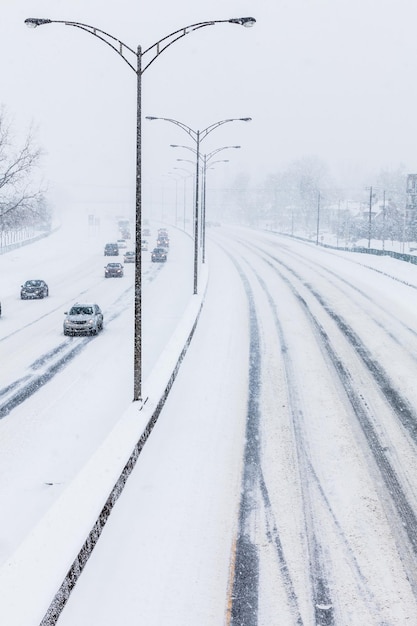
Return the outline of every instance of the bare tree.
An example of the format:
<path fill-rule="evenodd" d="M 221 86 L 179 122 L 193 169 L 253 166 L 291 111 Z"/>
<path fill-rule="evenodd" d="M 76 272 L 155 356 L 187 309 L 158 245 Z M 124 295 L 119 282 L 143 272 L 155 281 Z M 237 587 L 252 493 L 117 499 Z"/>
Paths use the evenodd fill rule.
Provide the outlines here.
<path fill-rule="evenodd" d="M 12 138 L 12 131 L 3 107 L 0 111 L 0 226 L 3 230 L 25 226 L 43 224 L 47 212 L 44 192 L 36 176 L 42 152 L 35 144 L 32 130 L 29 131 L 23 143 L 19 146 L 14 145 Z"/>

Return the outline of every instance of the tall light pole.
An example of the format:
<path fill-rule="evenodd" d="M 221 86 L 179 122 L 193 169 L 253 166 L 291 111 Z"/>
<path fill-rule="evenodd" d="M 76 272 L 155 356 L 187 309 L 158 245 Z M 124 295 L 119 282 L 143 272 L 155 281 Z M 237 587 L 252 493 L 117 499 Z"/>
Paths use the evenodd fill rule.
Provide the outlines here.
<path fill-rule="evenodd" d="M 219 148 L 211 153 L 203 155 L 203 177 L 202 200 L 202 244 L 202 263 L 205 263 L 206 235 L 206 192 L 207 170 L 212 168 L 212 166 L 218 163 L 225 163 L 230 161 L 227 159 L 219 159 L 210 163 L 212 157 L 218 152 L 226 148 Z M 238 148 L 241 146 L 232 146 Z"/>
<path fill-rule="evenodd" d="M 316 245 L 320 244 L 319 243 L 319 239 L 320 221 L 320 212 L 321 196 L 320 191 L 318 191 L 317 204 L 317 211 L 316 230 Z"/>
<path fill-rule="evenodd" d="M 207 154 L 203 155 L 203 160 L 202 171 L 203 175 L 202 198 L 202 217 L 201 221 L 202 225 L 202 262 L 205 263 L 205 246 L 206 238 L 205 234 L 206 224 L 206 182 L 207 164 L 215 155 L 224 150 L 229 149 L 240 149 L 241 145 L 233 145 L 231 146 L 223 146 L 216 149 Z M 192 151 L 195 155 L 197 151 L 193 148 L 188 146 L 175 144 L 169 144 L 174 148 L 183 148 Z M 189 159 L 177 159 L 177 161 L 191 162 Z M 228 160 L 221 160 L 215 162 L 225 162 Z"/>
<path fill-rule="evenodd" d="M 126 45 L 122 41 L 110 34 L 93 26 L 78 22 L 62 20 L 54 20 L 42 18 L 29 18 L 25 20 L 25 24 L 32 28 L 48 24 L 62 24 L 80 29 L 99 39 L 115 51 L 127 64 L 136 75 L 137 81 L 136 151 L 136 196 L 135 237 L 136 248 L 135 263 L 135 296 L 134 327 L 134 388 L 133 401 L 142 400 L 142 294 L 141 233 L 142 229 L 141 184 L 141 127 L 142 75 L 147 68 L 171 45 L 188 34 L 205 27 L 223 23 L 235 24 L 247 27 L 253 26 L 256 21 L 254 17 L 242 17 L 222 20 L 205 21 L 189 25 L 173 32 L 160 39 L 145 50 L 139 44 L 136 50 Z"/>
<path fill-rule="evenodd" d="M 375 195 L 375 187 L 372 186 L 366 189 L 369 190 L 369 198 L 368 219 L 368 248 L 369 250 L 371 246 L 372 230 L 372 202 Z"/>
<path fill-rule="evenodd" d="M 177 227 L 178 215 L 178 179 L 183 178 L 174 172 L 169 172 L 166 174 L 164 174 L 161 176 L 168 177 L 175 182 L 175 217 L 174 224 L 175 222 L 175 227 Z"/>
<path fill-rule="evenodd" d="M 185 168 L 181 167 L 173 167 L 173 169 L 178 170 L 180 170 L 187 173 L 186 177 L 185 175 L 180 175 L 183 181 L 183 227 L 184 233 L 186 230 L 186 182 L 188 178 L 190 178 L 194 179 L 194 172 L 191 172 Z M 193 184 L 193 190 L 194 188 L 194 182 Z M 194 201 L 193 204 L 194 206 Z"/>
<path fill-rule="evenodd" d="M 151 121 L 160 120 L 175 124 L 183 130 L 192 138 L 196 145 L 195 151 L 196 157 L 195 201 L 194 222 L 194 274 L 193 295 L 197 294 L 198 290 L 198 260 L 199 212 L 199 184 L 200 152 L 200 143 L 213 131 L 224 124 L 236 121 L 242 121 L 246 122 L 251 121 L 251 117 L 239 118 L 228 118 L 214 123 L 202 130 L 195 130 L 180 121 L 170 118 L 151 116 L 146 116 L 146 119 Z"/>

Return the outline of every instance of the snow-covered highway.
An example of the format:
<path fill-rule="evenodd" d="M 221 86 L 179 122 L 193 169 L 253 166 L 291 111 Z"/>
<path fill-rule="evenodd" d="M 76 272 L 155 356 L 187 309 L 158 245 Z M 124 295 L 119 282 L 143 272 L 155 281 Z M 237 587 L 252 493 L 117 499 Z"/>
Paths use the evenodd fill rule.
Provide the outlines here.
<path fill-rule="evenodd" d="M 108 258 L 103 255 L 104 244 L 118 237 L 115 219 L 102 220 L 100 229 L 90 230 L 86 215 L 65 221 L 57 232 L 43 240 L 0 256 L 2 315 L 0 319 L 1 390 L 0 397 L 0 492 L 4 512 L 1 523 L 0 563 L 13 551 L 28 531 L 80 470 L 117 422 L 133 398 L 133 265 L 125 265 L 125 276 L 121 279 L 104 279 L 104 267 Z M 149 374 L 187 306 L 192 290 L 192 245 L 189 237 L 173 233 L 172 253 L 168 267 L 150 263 L 150 252 L 143 253 L 144 327 L 143 360 L 143 377 Z M 64 337 L 62 327 L 65 312 L 76 300 L 97 302 L 104 311 L 104 330 L 96 337 Z M 49 284 L 50 296 L 42 300 L 20 301 L 20 284 L 29 278 L 42 278 Z"/>
<path fill-rule="evenodd" d="M 338 253 L 263 233 L 223 229 L 212 234 L 210 250 L 210 282 L 202 314 L 188 356 L 136 472 L 58 623 L 86 625 L 95 617 L 102 624 L 135 621 L 146 624 L 277 626 L 284 624 L 348 624 L 353 626 L 412 623 L 417 620 L 415 564 L 416 460 L 414 434 L 416 400 L 413 382 L 415 368 L 417 268 L 388 258 Z M 240 453 L 243 457 L 241 501 L 236 489 L 240 471 Z M 247 436 L 245 445 L 242 429 L 244 421 Z"/>
<path fill-rule="evenodd" d="M 389 626 L 417 623 L 417 544 L 416 439 L 417 267 L 389 258 L 338 252 L 267 233 L 227 227 L 210 230 L 208 288 L 197 329 L 164 408 L 86 566 L 57 622 L 61 626 L 82 626 L 136 623 L 148 626 L 218 626 L 345 625 Z M 8 556 L 111 430 L 120 409 L 130 401 L 132 316 L 127 282 L 111 281 L 113 293 L 106 301 L 107 282 L 91 280 L 105 309 L 120 311 L 102 335 L 92 340 L 52 381 L 0 421 L 0 494 L 8 512 L 1 531 L 2 561 Z M 174 328 L 190 297 L 191 269 L 180 255 L 177 265 L 190 273 L 172 289 L 168 263 L 148 285 L 150 347 L 144 365 L 148 374 Z M 14 377 L 23 375 L 24 349 L 17 354 Z M 178 234 L 178 246 L 187 256 L 187 239 Z M 48 339 L 49 322 L 38 328 Z M 45 442 L 40 456 L 32 443 Z M 51 305 L 40 320 L 54 314 Z M 23 304 L 44 306 L 47 300 Z M 26 369 L 36 352 L 28 354 Z"/>

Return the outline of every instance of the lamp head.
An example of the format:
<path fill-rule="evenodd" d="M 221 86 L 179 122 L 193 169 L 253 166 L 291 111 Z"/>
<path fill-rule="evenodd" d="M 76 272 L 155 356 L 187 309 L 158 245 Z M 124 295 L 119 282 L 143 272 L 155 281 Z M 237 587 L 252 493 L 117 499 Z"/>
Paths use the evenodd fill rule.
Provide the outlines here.
<path fill-rule="evenodd" d="M 28 18 L 25 20 L 25 24 L 30 28 L 35 28 L 42 25 L 51 23 L 53 21 L 49 19 L 37 18 Z"/>
<path fill-rule="evenodd" d="M 151 120 L 156 120 L 160 118 L 153 116 L 146 116 L 145 119 L 149 120 L 153 121 Z"/>
<path fill-rule="evenodd" d="M 239 118 L 239 121 L 242 121 L 247 122 L 252 121 L 252 118 L 250 117 L 247 117 L 243 118 Z"/>
<path fill-rule="evenodd" d="M 241 25 L 248 28 L 254 26 L 256 22 L 256 19 L 252 17 L 242 17 L 240 18 L 233 18 L 229 20 L 228 21 L 235 24 Z"/>

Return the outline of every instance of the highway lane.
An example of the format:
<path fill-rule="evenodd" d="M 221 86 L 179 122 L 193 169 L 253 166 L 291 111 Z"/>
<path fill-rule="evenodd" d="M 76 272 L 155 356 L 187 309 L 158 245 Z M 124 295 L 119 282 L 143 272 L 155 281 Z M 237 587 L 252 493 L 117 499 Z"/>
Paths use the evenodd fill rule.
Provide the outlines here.
<path fill-rule="evenodd" d="M 416 336 L 415 312 L 417 279 L 416 268 L 388 259 L 336 253 L 270 234 L 238 229 L 221 229 L 212 234 L 209 289 L 198 328 L 165 409 L 88 564 L 60 618 L 59 625 L 128 622 L 139 616 L 147 626 L 197 624 L 263 625 L 302 624 L 397 625 L 417 620 L 415 522 L 417 503 L 414 481 L 416 471 L 414 359 Z"/>
<path fill-rule="evenodd" d="M 104 242 L 118 237 L 113 220 L 103 221 L 101 230 L 91 232 L 81 224 L 65 224 L 57 233 L 39 242 L 0 256 L 0 287 L 3 311 L 0 321 L 0 404 L 5 403 L 25 385 L 31 385 L 16 405 L 7 407 L 0 420 L 0 495 L 4 511 L 0 525 L 0 562 L 7 557 L 53 502 L 57 499 L 73 476 L 79 471 L 111 430 L 133 398 L 133 265 L 125 265 L 125 276 L 120 279 L 104 279 L 104 266 L 109 258 L 103 255 Z M 150 263 L 150 252 L 143 252 L 143 376 L 148 376 L 176 326 L 192 294 L 192 243 L 189 237 L 178 231 L 171 234 L 172 240 L 170 258 L 166 265 Z M 105 328 L 96 338 L 64 337 L 62 330 L 63 314 L 74 300 L 97 301 L 104 311 Z M 19 297 L 20 285 L 26 278 L 44 278 L 50 286 L 50 296 L 43 300 L 21 301 Z"/>
<path fill-rule="evenodd" d="M 401 620 L 415 614 L 416 504 L 414 485 L 416 402 L 413 389 L 401 373 L 414 362 L 415 327 L 409 318 L 415 301 L 415 274 L 412 269 L 391 262 L 367 266 L 368 260 L 346 257 L 341 264 L 337 255 L 308 246 L 253 237 L 240 240 L 242 257 L 257 277 L 251 282 L 253 290 L 262 288 L 274 318 L 275 333 L 279 338 L 283 375 L 271 381 L 269 395 L 277 406 L 277 389 L 285 389 L 279 416 L 283 427 L 292 431 L 291 445 L 285 457 L 285 465 L 292 459 L 293 475 L 299 477 L 292 492 L 283 485 L 277 495 L 276 488 L 281 470 L 277 465 L 277 456 L 283 448 L 279 438 L 261 437 L 266 447 L 275 450 L 270 462 L 260 451 L 259 501 L 263 504 L 268 531 L 275 540 L 277 560 L 293 623 L 391 623 L 398 615 L 398 596 L 409 597 Z M 259 399 L 263 430 L 267 432 L 268 416 L 274 415 L 273 404 L 262 402 L 262 395 L 269 390 L 264 383 Z M 259 605 L 260 623 L 275 623 L 274 612 L 268 612 L 268 601 Z M 259 549 L 260 579 L 265 566 L 271 583 L 270 563 Z M 257 311 L 262 311 L 261 329 L 269 307 L 256 297 Z M 271 325 L 262 354 L 264 360 L 274 334 Z M 295 517 L 291 527 L 281 513 L 283 506 Z M 288 528 L 297 529 L 298 541 L 287 536 Z M 259 547 L 258 528 L 252 544 Z M 399 303 L 404 309 L 403 317 L 398 317 Z M 294 560 L 298 550 L 303 565 Z M 262 586 L 260 582 L 258 596 L 262 599 Z M 401 279 L 401 268 L 408 277 Z M 234 623 L 239 623 L 240 609 Z"/>

